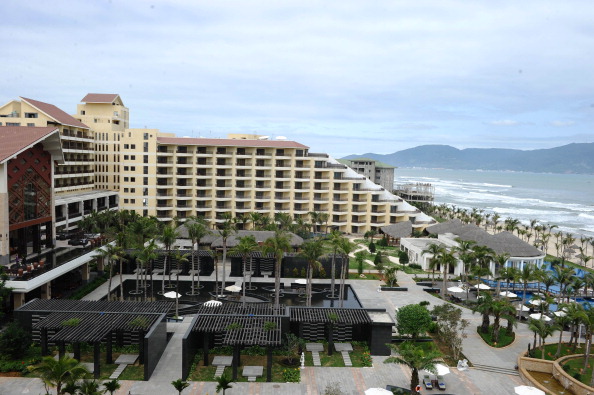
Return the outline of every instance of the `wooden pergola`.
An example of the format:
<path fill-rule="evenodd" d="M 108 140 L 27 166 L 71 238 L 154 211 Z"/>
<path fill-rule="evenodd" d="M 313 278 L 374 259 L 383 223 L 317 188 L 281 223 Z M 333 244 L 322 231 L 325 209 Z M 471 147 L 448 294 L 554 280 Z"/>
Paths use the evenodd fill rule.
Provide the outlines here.
<path fill-rule="evenodd" d="M 271 381 L 272 363 L 272 349 L 282 344 L 282 316 L 274 312 L 286 312 L 285 305 L 276 310 L 272 305 L 251 304 L 244 307 L 227 304 L 215 307 L 208 307 L 202 306 L 192 328 L 192 332 L 199 332 L 203 334 L 203 357 L 204 367 L 209 365 L 209 337 L 216 333 L 223 333 L 222 344 L 233 346 L 233 359 L 232 363 L 233 379 L 237 379 L 237 369 L 240 364 L 240 348 L 246 346 L 261 346 L 267 348 L 267 381 Z"/>

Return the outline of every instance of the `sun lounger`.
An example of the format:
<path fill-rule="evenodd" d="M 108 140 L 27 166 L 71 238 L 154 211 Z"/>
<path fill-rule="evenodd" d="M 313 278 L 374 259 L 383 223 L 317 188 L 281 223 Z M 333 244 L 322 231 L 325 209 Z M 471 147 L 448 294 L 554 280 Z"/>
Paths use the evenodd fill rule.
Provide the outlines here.
<path fill-rule="evenodd" d="M 444 380 L 443 377 L 438 375 L 437 378 L 438 383 L 438 387 L 440 390 L 444 390 L 446 389 L 446 385 Z"/>
<path fill-rule="evenodd" d="M 433 386 L 430 378 L 429 375 L 424 375 L 423 378 L 423 383 L 426 389 L 429 390 L 433 389 Z"/>

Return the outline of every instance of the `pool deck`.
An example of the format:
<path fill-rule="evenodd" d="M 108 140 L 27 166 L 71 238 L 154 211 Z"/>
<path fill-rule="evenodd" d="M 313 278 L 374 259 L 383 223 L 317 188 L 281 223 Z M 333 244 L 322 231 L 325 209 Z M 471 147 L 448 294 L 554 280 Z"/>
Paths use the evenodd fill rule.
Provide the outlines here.
<path fill-rule="evenodd" d="M 230 395 L 237 394 L 323 394 L 328 385 L 335 384 L 340 388 L 343 394 L 362 394 L 367 388 L 391 385 L 407 387 L 410 380 L 410 370 L 399 365 L 382 363 L 387 358 L 375 356 L 373 360 L 373 368 L 342 368 L 308 367 L 302 370 L 301 383 L 264 383 L 254 382 L 233 383 L 233 388 L 225 392 Z M 527 345 L 532 341 L 533 334 L 523 322 L 516 329 L 516 341 L 511 345 L 501 349 L 493 349 L 485 344 L 475 330 L 481 321 L 481 316 L 463 308 L 463 318 L 468 319 L 471 323 L 467 331 L 467 337 L 463 342 L 463 352 L 471 363 L 513 370 L 519 354 L 527 349 Z M 168 330 L 174 333 L 150 381 L 121 381 L 122 388 L 115 395 L 156 393 L 165 394 L 176 394 L 170 382 L 179 379 L 181 370 L 181 339 L 189 325 L 191 317 L 187 317 L 180 323 L 168 323 Z M 395 308 L 425 300 L 429 301 L 431 306 L 442 301 L 425 292 L 416 284 L 411 276 L 398 271 L 399 286 L 408 287 L 408 292 L 377 292 L 379 281 L 373 280 L 347 280 L 356 293 L 363 306 L 367 308 L 385 308 L 393 319 Z M 459 395 L 472 394 L 505 395 L 514 393 L 514 387 L 523 384 L 518 376 L 479 370 L 472 368 L 461 373 L 453 366 L 450 374 L 444 376 L 447 386 L 447 393 L 454 393 Z M 45 393 L 43 385 L 38 379 L 0 377 L 0 394 L 32 394 Z M 190 386 L 182 394 L 215 394 L 216 382 L 190 382 Z M 106 294 L 107 282 L 85 298 L 89 300 L 98 299 Z M 119 277 L 115 276 L 112 282 L 112 290 L 119 286 Z M 214 274 L 208 277 L 201 277 L 201 280 L 214 281 Z M 266 279 L 258 278 L 258 282 L 273 282 L 274 278 Z M 124 275 L 124 280 L 135 279 L 135 275 Z M 428 391 L 424 389 L 422 393 L 439 393 L 439 389 Z M 314 280 L 314 283 L 328 283 L 324 280 Z M 184 280 L 190 280 L 190 276 L 179 276 Z M 285 279 L 284 283 L 289 284 L 291 280 Z"/>

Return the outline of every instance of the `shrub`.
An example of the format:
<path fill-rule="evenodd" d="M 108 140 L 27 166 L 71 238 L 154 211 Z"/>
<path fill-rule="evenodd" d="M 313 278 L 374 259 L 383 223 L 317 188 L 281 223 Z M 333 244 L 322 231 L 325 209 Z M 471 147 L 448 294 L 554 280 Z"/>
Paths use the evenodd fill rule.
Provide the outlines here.
<path fill-rule="evenodd" d="M 372 241 L 371 241 L 368 248 L 369 248 L 369 252 L 371 253 L 375 253 L 376 251 L 376 247 L 374 242 Z"/>
<path fill-rule="evenodd" d="M 402 264 L 406 264 L 409 262 L 409 258 L 407 253 L 405 251 L 399 250 L 398 254 L 399 262 Z"/>
<path fill-rule="evenodd" d="M 409 268 L 421 270 L 422 268 L 422 266 L 418 264 L 416 264 L 412 263 L 414 264 L 409 264 L 408 266 Z"/>
<path fill-rule="evenodd" d="M 8 356 L 13 359 L 17 359 L 23 355 L 31 345 L 32 341 L 31 334 L 21 327 L 18 322 L 15 321 L 10 323 L 0 335 L 0 353 Z"/>
<path fill-rule="evenodd" d="M 299 382 L 300 380 L 300 369 L 298 368 L 286 368 L 288 369 L 283 369 L 282 376 L 284 381 L 287 382 Z"/>
<path fill-rule="evenodd" d="M 388 246 L 387 239 L 384 237 L 382 238 L 377 241 L 377 245 L 382 247 L 386 247 Z"/>

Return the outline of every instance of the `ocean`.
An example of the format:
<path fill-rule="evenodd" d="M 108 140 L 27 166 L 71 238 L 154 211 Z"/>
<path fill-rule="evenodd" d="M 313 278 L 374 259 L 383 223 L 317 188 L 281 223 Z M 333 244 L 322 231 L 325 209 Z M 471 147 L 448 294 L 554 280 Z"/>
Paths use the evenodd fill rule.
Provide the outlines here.
<path fill-rule="evenodd" d="M 510 172 L 407 168 L 396 168 L 395 173 L 395 185 L 413 182 L 431 183 L 435 188 L 435 203 L 452 205 L 467 209 L 475 207 L 486 212 L 499 214 L 502 220 L 510 217 L 518 219 L 524 224 L 528 224 L 531 219 L 537 219 L 541 223 L 558 225 L 559 230 L 579 235 L 594 236 L 594 175 L 553 174 Z"/>

